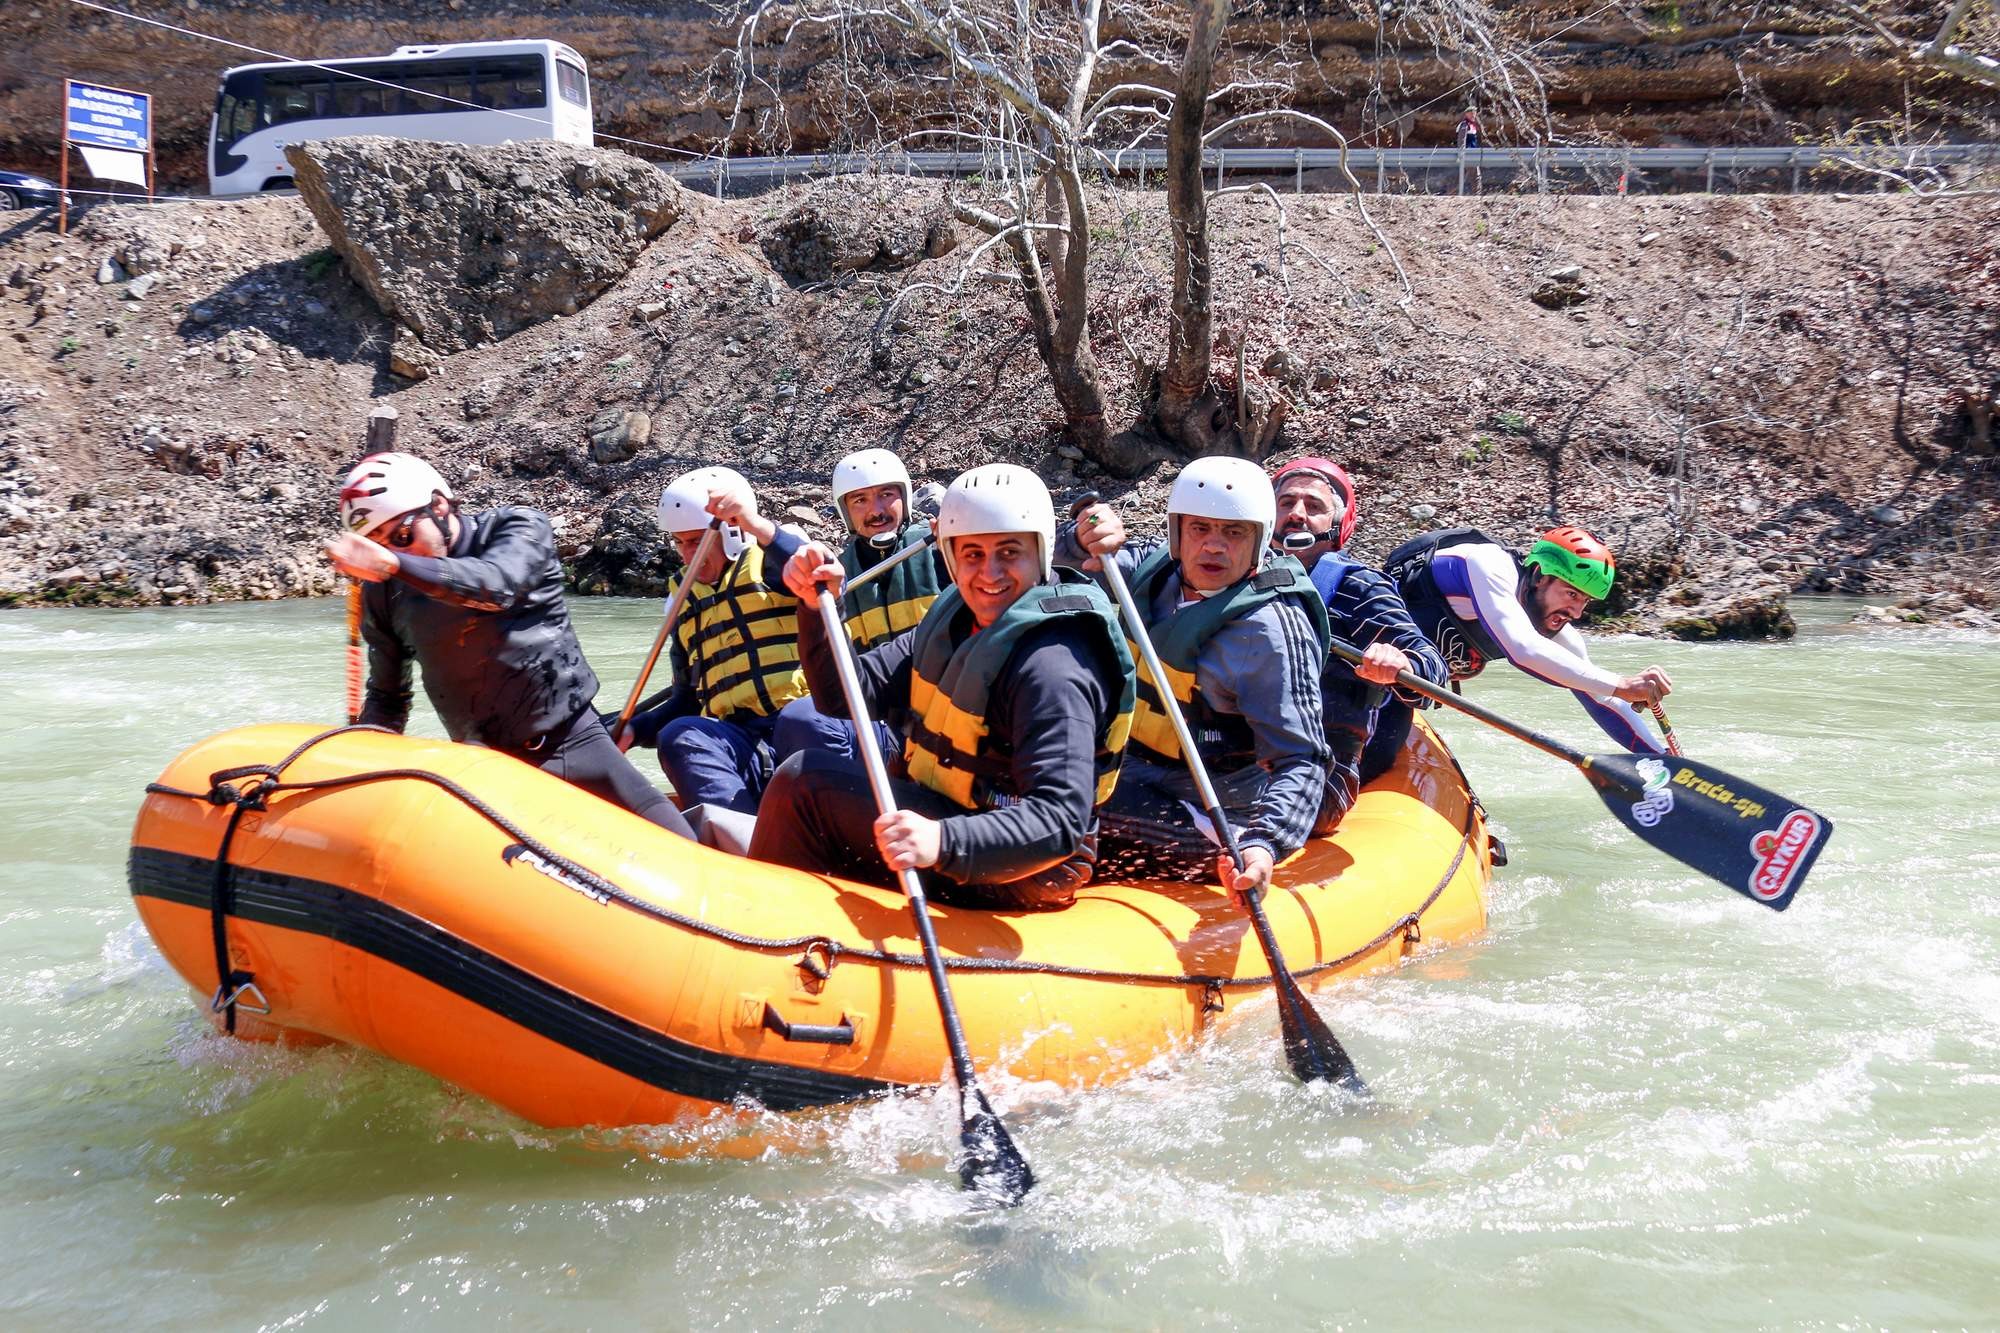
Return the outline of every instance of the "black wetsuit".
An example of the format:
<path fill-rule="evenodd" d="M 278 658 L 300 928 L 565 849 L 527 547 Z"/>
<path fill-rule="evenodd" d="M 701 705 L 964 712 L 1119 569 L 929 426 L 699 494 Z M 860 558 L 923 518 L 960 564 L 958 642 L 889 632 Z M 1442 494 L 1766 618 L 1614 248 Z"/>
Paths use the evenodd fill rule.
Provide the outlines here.
<path fill-rule="evenodd" d="M 362 634 L 369 647 L 370 666 L 362 722 L 401 732 L 407 723 L 412 697 L 413 666 L 421 669 L 424 690 L 452 740 L 504 751 L 688 837 L 693 833 L 665 797 L 619 753 L 591 706 L 599 686 L 570 625 L 552 531 L 546 516 L 531 508 L 507 507 L 461 518 L 460 534 L 446 557 L 432 558 L 398 551 L 399 573 L 364 589 Z"/>

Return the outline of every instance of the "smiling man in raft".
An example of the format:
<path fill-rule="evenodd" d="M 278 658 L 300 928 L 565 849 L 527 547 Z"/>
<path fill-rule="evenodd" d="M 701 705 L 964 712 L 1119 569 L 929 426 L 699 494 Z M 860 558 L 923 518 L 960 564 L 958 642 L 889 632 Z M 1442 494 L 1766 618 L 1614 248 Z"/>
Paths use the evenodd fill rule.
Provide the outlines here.
<path fill-rule="evenodd" d="M 898 810 L 878 814 L 860 762 L 821 751 L 801 752 L 784 761 L 765 793 L 749 853 L 753 858 L 887 885 L 893 872 L 914 869 L 939 901 L 1009 910 L 1065 908 L 1094 873 L 1098 809 L 1115 785 L 1134 706 L 1132 663 L 1112 605 L 1088 580 L 1052 569 L 1054 517 L 1048 490 L 1032 472 L 1013 464 L 990 464 L 962 474 L 945 494 L 936 527 L 952 582 L 915 626 L 858 655 L 856 666 L 868 708 L 906 737 L 893 788 Z M 798 618 L 801 661 L 817 707 L 831 716 L 848 716 L 832 645 L 820 616 L 802 611 Z M 821 584 L 837 592 L 847 573 L 831 548 L 810 542 L 784 568 L 785 585 L 800 599 L 814 599 Z"/>

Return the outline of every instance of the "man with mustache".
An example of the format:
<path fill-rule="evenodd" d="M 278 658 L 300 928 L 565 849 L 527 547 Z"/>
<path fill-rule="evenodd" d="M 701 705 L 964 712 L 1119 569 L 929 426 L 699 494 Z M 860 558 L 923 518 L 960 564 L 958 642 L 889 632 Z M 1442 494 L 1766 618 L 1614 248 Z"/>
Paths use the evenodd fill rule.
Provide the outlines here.
<path fill-rule="evenodd" d="M 1413 538 L 1389 553 L 1383 569 L 1396 583 L 1417 624 L 1442 652 L 1454 682 L 1475 676 L 1491 661 L 1503 658 L 1531 676 L 1573 691 L 1591 717 L 1626 750 L 1652 755 L 1666 752 L 1637 711 L 1661 701 L 1672 689 L 1670 677 L 1656 665 L 1626 677 L 1593 665 L 1576 624 L 1591 603 L 1609 594 L 1616 573 L 1611 548 L 1586 529 L 1567 524 L 1548 531 L 1520 556 L 1476 528 L 1450 529 Z M 1389 765 L 1408 728 L 1408 708 L 1394 704 L 1384 709 L 1362 767 L 1364 781 Z"/>
<path fill-rule="evenodd" d="M 1356 487 L 1342 467 L 1325 458 L 1303 457 L 1282 466 L 1274 476 L 1278 521 L 1271 545 L 1301 561 L 1325 602 L 1332 636 L 1362 650 L 1365 660 L 1357 666 L 1329 653 L 1321 683 L 1322 717 L 1331 754 L 1326 787 L 1314 833 L 1330 833 L 1358 797 L 1363 753 L 1376 732 L 1382 711 L 1393 699 L 1406 708 L 1431 706 L 1426 697 L 1396 689 L 1397 672 L 1406 670 L 1438 686 L 1446 683 L 1449 675 L 1442 657 L 1413 621 L 1394 583 L 1381 573 L 1348 558 L 1343 551 L 1357 524 Z M 1407 732 L 1406 713 L 1399 724 Z"/>
<path fill-rule="evenodd" d="M 868 448 L 846 455 L 835 466 L 832 477 L 832 502 L 851 537 L 837 555 L 846 584 L 911 547 L 929 542 L 932 529 L 916 515 L 910 475 L 898 456 L 885 448 Z M 845 626 L 856 651 L 861 653 L 917 625 L 950 579 L 944 568 L 943 552 L 934 544 L 930 550 L 912 554 L 858 588 L 847 588 L 842 599 Z M 804 749 L 820 749 L 855 758 L 853 725 L 843 718 L 826 719 L 809 694 L 785 706 L 778 719 L 772 744 L 779 762 Z M 884 753 L 894 754 L 902 749 L 902 740 L 886 722 L 876 721 L 877 735 Z"/>

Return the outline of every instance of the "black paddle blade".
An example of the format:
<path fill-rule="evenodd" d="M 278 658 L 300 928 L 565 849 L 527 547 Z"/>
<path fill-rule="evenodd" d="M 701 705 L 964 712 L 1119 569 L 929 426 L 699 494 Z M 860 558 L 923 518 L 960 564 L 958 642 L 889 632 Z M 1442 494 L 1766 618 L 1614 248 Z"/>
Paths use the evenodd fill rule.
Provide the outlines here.
<path fill-rule="evenodd" d="M 961 1143 L 964 1154 L 958 1166 L 963 1188 L 979 1191 L 1006 1206 L 1018 1206 L 1035 1183 L 1034 1174 L 981 1089 L 975 1086 L 962 1090 L 961 1105 L 962 1116 Z"/>
<path fill-rule="evenodd" d="M 1581 766 L 1612 813 L 1634 833 L 1663 852 L 1775 911 L 1786 909 L 1833 831 L 1827 817 L 1711 766 L 1684 757 L 1619 754 L 1590 755 Z"/>
<path fill-rule="evenodd" d="M 1303 1082 L 1335 1082 L 1356 1096 L 1366 1096 L 1369 1090 L 1352 1059 L 1293 979 L 1283 975 L 1276 981 L 1281 1023 L 1281 1036 L 1289 1064 L 1296 1077 Z"/>

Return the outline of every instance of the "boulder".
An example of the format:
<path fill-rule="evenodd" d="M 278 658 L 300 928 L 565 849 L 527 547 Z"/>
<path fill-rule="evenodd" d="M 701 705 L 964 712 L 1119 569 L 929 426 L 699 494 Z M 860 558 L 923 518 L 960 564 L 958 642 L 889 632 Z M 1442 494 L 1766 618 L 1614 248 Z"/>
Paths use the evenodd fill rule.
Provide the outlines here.
<path fill-rule="evenodd" d="M 808 186 L 802 199 L 758 232 L 759 245 L 774 268 L 792 285 L 823 282 L 843 273 L 865 270 L 886 271 L 909 267 L 927 258 L 939 258 L 957 246 L 957 233 L 947 206 L 936 191 L 873 178 L 836 178 Z"/>
<path fill-rule="evenodd" d="M 602 464 L 626 462 L 635 457 L 650 440 L 651 421 L 648 414 L 639 410 L 611 408 L 598 413 L 592 420 L 588 430 L 592 461 Z"/>
<path fill-rule="evenodd" d="M 647 243 L 679 219 L 686 199 L 680 187 L 652 165 L 624 153 L 539 140 L 488 146 L 469 146 L 367 136 L 294 144 L 286 150 L 302 197 L 350 271 L 384 311 L 436 353 L 451 353 L 497 339 L 556 315 L 572 314 L 623 277 Z"/>

